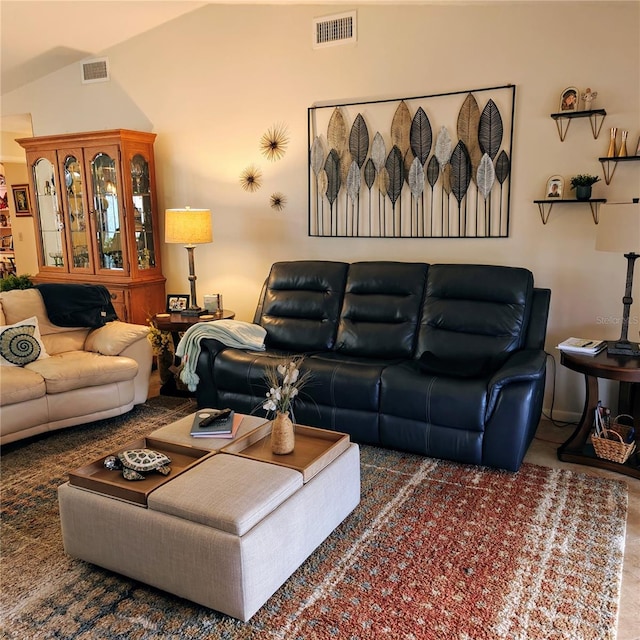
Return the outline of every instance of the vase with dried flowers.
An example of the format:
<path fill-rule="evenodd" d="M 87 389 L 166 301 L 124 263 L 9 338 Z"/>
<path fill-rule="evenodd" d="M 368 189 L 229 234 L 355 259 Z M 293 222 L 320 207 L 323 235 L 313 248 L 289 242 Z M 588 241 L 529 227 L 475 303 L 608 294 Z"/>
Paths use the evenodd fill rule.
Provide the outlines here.
<path fill-rule="evenodd" d="M 291 360 L 284 360 L 277 364 L 268 368 L 265 375 L 265 380 L 270 388 L 266 395 L 267 399 L 262 406 L 268 413 L 273 414 L 271 440 L 272 452 L 277 455 L 283 455 L 293 452 L 295 445 L 293 417 L 293 402 L 309 379 L 310 371 L 301 372 L 301 365 L 304 359 L 303 357 L 298 357 Z"/>

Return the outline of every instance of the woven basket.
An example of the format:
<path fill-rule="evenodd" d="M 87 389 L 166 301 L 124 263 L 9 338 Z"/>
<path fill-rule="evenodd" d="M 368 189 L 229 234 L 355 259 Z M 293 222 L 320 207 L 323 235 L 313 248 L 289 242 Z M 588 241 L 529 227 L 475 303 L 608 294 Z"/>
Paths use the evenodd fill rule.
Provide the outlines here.
<path fill-rule="evenodd" d="M 610 428 L 621 433 L 624 436 L 628 435 L 629 430 L 633 427 L 634 419 L 632 415 L 628 414 L 619 414 L 614 420 Z M 618 429 L 620 428 L 624 431 L 622 432 Z M 620 421 L 624 419 L 623 423 Z"/>
<path fill-rule="evenodd" d="M 631 431 L 632 427 L 618 422 L 619 418 L 624 416 L 618 416 L 614 421 L 610 429 L 606 429 L 602 432 L 604 437 L 599 437 L 592 433 L 591 439 L 596 455 L 601 458 L 622 464 L 626 462 L 636 449 L 636 442 L 626 443 L 624 441 Z"/>

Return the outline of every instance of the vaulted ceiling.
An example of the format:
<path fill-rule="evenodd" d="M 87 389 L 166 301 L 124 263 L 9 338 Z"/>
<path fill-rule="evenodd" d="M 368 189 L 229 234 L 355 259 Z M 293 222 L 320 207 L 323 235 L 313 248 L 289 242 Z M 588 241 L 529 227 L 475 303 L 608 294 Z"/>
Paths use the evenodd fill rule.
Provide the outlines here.
<path fill-rule="evenodd" d="M 85 0 L 0 0 L 0 46 L 1 94 L 5 94 L 68 65 L 96 55 L 111 47 L 207 4 L 196 0 L 135 0 L 131 1 Z"/>

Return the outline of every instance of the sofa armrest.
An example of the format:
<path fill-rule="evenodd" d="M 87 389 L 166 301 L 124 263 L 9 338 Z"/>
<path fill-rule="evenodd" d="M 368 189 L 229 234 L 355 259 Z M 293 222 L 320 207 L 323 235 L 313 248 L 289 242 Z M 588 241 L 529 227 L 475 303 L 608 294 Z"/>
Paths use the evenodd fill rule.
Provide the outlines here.
<path fill-rule="evenodd" d="M 542 350 L 527 349 L 514 352 L 498 371 L 490 378 L 488 386 L 489 392 L 489 399 L 487 409 L 487 415 L 491 415 L 501 392 L 508 385 L 520 382 L 531 382 L 538 381 L 545 376 L 546 368 L 546 353 Z"/>
<path fill-rule="evenodd" d="M 84 348 L 84 350 L 112 356 L 122 354 L 123 350 L 142 339 L 146 340 L 150 327 L 118 321 L 112 321 L 103 326 L 90 331 L 86 338 Z"/>
<path fill-rule="evenodd" d="M 122 350 L 120 356 L 131 358 L 138 363 L 138 373 L 134 379 L 135 391 L 134 404 L 140 404 L 146 401 L 148 394 L 153 361 L 153 350 L 150 342 L 146 338 L 137 340 Z"/>
<path fill-rule="evenodd" d="M 146 401 L 148 396 L 149 382 L 152 368 L 153 352 L 151 344 L 147 338 L 149 331 L 148 326 L 134 324 L 118 321 L 113 321 L 91 331 L 85 341 L 84 350 L 99 353 L 106 356 L 118 356 L 128 357 L 136 361 L 138 365 L 138 372 L 134 380 L 135 389 L 134 404 L 140 404 Z"/>
<path fill-rule="evenodd" d="M 195 390 L 198 408 L 208 407 L 218 407 L 218 401 L 217 388 L 214 382 L 214 362 L 217 355 L 228 348 L 223 343 L 216 339 L 207 338 L 200 341 L 200 351 L 196 367 L 196 373 L 200 381 Z"/>

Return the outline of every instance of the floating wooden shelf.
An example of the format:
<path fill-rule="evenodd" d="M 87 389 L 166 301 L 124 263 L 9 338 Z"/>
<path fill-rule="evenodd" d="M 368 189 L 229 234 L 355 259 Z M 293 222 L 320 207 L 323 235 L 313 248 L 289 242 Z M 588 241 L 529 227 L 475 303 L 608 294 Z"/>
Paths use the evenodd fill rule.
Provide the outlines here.
<path fill-rule="evenodd" d="M 599 160 L 603 168 L 603 172 L 606 184 L 609 185 L 613 177 L 618 162 L 625 162 L 640 161 L 640 155 L 636 155 L 634 156 L 612 157 L 600 157 Z"/>
<path fill-rule="evenodd" d="M 601 130 L 606 114 L 605 109 L 592 109 L 594 110 L 565 112 L 555 113 L 551 114 L 551 118 L 555 120 L 561 142 L 564 141 L 572 119 L 577 118 L 589 118 L 594 139 L 597 139 Z"/>
<path fill-rule="evenodd" d="M 549 218 L 552 208 L 554 204 L 579 204 L 588 203 L 590 206 L 594 223 L 598 225 L 599 219 L 599 205 L 606 202 L 606 199 L 591 199 L 587 200 L 567 199 L 543 199 L 541 200 L 534 200 L 533 202 L 538 205 L 543 224 L 546 224 Z"/>

